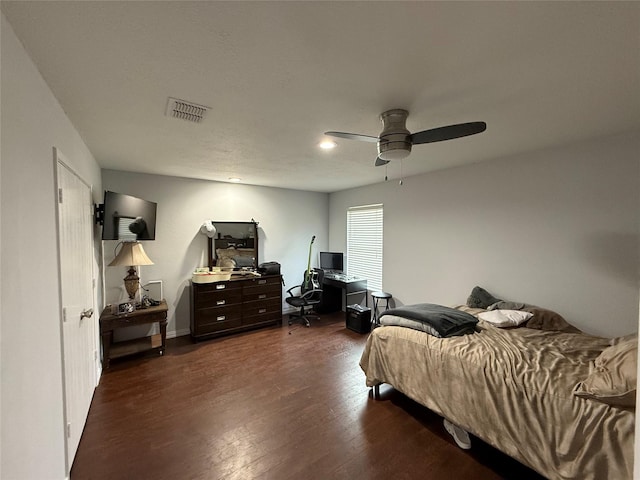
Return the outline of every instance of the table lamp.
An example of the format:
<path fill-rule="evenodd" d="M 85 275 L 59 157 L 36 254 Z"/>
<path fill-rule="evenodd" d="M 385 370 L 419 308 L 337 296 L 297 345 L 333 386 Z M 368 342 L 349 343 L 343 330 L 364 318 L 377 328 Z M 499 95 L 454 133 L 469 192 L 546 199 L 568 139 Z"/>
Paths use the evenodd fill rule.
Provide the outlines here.
<path fill-rule="evenodd" d="M 108 266 L 129 266 L 128 274 L 124 279 L 125 288 L 129 296 L 130 300 L 133 300 L 139 287 L 139 278 L 136 273 L 135 266 L 146 265 L 153 265 L 153 263 L 146 254 L 140 242 L 134 241 L 125 241 L 114 259 Z"/>

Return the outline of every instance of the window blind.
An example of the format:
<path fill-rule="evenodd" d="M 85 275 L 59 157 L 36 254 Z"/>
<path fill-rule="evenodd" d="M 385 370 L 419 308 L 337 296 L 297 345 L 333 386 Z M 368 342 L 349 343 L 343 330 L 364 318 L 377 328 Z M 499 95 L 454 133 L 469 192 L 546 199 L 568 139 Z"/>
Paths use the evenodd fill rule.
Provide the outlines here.
<path fill-rule="evenodd" d="M 383 204 L 352 207 L 347 208 L 347 274 L 366 278 L 368 290 L 382 290 L 383 233 Z"/>

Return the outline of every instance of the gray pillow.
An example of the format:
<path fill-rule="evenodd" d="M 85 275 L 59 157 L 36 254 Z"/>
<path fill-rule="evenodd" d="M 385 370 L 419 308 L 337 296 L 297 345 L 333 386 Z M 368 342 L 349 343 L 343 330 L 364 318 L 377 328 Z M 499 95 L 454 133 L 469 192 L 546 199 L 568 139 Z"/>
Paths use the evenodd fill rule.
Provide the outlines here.
<path fill-rule="evenodd" d="M 501 310 L 499 309 L 508 310 L 521 310 L 525 309 L 528 305 L 524 303 L 519 302 L 503 301 L 499 301 L 490 305 L 486 310 Z"/>
<path fill-rule="evenodd" d="M 484 289 L 476 285 L 473 289 L 470 295 L 467 300 L 467 306 L 474 308 L 480 308 L 487 309 L 491 305 L 501 301 L 500 299 L 494 297 L 488 292 Z"/>

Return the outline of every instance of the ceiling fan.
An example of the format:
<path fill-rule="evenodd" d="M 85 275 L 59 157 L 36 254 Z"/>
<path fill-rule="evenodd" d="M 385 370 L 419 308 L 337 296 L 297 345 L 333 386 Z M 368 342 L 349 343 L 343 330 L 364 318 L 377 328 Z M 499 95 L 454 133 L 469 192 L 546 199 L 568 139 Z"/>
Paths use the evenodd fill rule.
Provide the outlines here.
<path fill-rule="evenodd" d="M 384 128 L 378 137 L 359 134 L 331 131 L 325 132 L 325 135 L 336 137 L 377 143 L 378 155 L 375 162 L 375 166 L 382 166 L 393 160 L 399 160 L 407 157 L 410 153 L 413 145 L 443 141 L 463 137 L 480 133 L 486 130 L 486 122 L 474 122 L 450 125 L 418 132 L 411 134 L 406 128 L 406 121 L 409 112 L 402 109 L 392 109 L 381 113 L 380 118 Z"/>

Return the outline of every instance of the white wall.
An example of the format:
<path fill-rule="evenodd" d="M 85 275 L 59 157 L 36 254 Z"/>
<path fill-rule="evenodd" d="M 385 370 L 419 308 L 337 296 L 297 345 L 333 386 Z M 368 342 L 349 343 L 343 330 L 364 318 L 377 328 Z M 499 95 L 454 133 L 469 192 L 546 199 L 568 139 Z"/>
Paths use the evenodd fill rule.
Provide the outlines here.
<path fill-rule="evenodd" d="M 536 304 L 559 312 L 570 322 L 589 333 L 607 336 L 621 335 L 638 330 L 638 249 L 640 226 L 637 210 L 640 196 L 638 185 L 640 174 L 639 141 L 629 135 L 455 168 L 405 179 L 403 187 L 395 180 L 330 195 L 330 249 L 345 250 L 346 207 L 375 203 L 384 203 L 384 287 L 399 304 L 426 302 L 453 305 L 464 303 L 472 288 L 478 284 L 499 298 Z"/>
<path fill-rule="evenodd" d="M 60 321 L 53 146 L 58 147 L 78 173 L 100 193 L 101 187 L 99 167 L 19 42 L 3 14 L 1 21 L 1 162 L 0 189 L 1 249 L 0 264 L 2 273 L 0 318 L 1 426 L 0 445 L 2 453 L 0 468 L 0 478 L 8 480 L 65 479 L 64 427 Z"/>
<path fill-rule="evenodd" d="M 135 196 L 158 203 L 156 240 L 144 242 L 144 249 L 155 265 L 141 267 L 140 276 L 143 284 L 151 280 L 162 280 L 169 309 L 168 336 L 189 334 L 189 281 L 194 268 L 207 264 L 207 237 L 201 234 L 199 229 L 204 220 L 231 221 L 258 221 L 259 251 L 259 262 L 276 261 L 281 263 L 282 273 L 288 288 L 301 282 L 303 273 L 307 266 L 309 243 L 313 235 L 318 236 L 314 245 L 314 260 L 318 260 L 316 253 L 328 245 L 328 194 L 215 182 L 174 177 L 130 173 L 121 171 L 103 170 L 103 189 Z M 107 303 L 114 303 L 124 298 L 123 280 L 127 268 L 105 267 L 105 290 Z M 106 240 L 104 249 L 106 265 L 113 259 L 116 242 Z"/>

